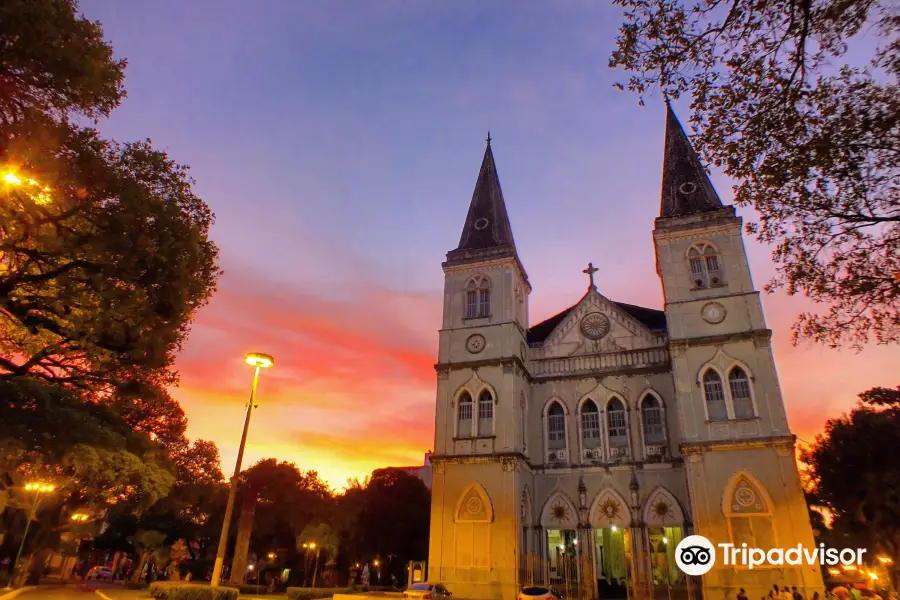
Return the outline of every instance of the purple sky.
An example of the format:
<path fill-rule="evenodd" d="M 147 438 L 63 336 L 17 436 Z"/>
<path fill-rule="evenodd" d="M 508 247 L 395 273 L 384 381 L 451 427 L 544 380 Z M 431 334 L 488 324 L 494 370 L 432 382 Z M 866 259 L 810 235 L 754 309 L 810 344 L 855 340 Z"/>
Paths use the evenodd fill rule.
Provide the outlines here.
<path fill-rule="evenodd" d="M 192 165 L 198 191 L 218 215 L 213 237 L 221 245 L 224 274 L 219 293 L 200 315 L 179 366 L 183 383 L 176 393 L 190 417 L 192 435 L 216 440 L 230 473 L 250 376 L 239 362 L 243 350 L 271 351 L 279 362 L 259 388 L 264 404 L 250 432 L 249 460 L 274 455 L 320 471 L 332 486 L 386 464 L 417 463 L 433 437 L 434 371 L 444 253 L 456 246 L 489 131 L 520 255 L 532 281 L 531 314 L 535 322 L 572 304 L 584 293 L 586 262 L 596 264 L 599 292 L 613 299 L 661 309 L 661 288 L 655 272 L 651 232 L 658 210 L 665 107 L 657 96 L 641 109 L 635 97 L 611 87 L 626 76 L 606 68 L 621 15 L 608 3 L 491 1 L 413 2 L 159 0 L 147 3 L 82 0 L 83 13 L 102 22 L 118 56 L 128 58 L 128 98 L 101 129 L 121 141 L 149 137 L 175 159 Z M 868 348 L 861 354 L 789 347 L 789 324 L 805 302 L 780 296 L 764 297 L 793 430 L 807 439 L 855 401 L 855 394 L 874 385 L 895 385 L 900 348 Z M 768 249 L 747 240 L 756 283 L 759 287 L 773 274 Z M 724 202 L 731 197 L 730 181 L 713 172 L 713 179 Z M 680 102 L 675 108 L 687 122 L 688 106 Z"/>

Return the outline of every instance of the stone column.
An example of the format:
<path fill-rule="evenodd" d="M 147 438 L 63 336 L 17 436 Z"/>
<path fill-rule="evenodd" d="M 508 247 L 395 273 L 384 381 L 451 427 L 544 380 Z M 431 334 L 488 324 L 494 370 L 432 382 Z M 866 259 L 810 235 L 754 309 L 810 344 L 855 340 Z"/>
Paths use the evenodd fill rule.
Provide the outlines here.
<path fill-rule="evenodd" d="M 543 529 L 541 525 L 533 525 L 534 540 L 535 540 L 533 555 L 533 570 L 535 583 L 548 583 L 548 576 L 546 570 L 546 561 L 545 557 L 547 549 Z"/>
<path fill-rule="evenodd" d="M 255 490 L 247 489 L 244 496 L 238 523 L 238 532 L 229 582 L 233 584 L 243 584 L 247 570 L 250 538 L 257 499 L 257 494 Z"/>

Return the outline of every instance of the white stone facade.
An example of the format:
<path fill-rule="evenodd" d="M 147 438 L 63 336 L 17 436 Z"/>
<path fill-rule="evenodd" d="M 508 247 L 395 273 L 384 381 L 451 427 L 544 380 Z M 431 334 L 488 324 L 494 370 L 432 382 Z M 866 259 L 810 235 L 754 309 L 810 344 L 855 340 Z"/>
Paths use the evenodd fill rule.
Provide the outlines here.
<path fill-rule="evenodd" d="M 741 219 L 714 197 L 696 210 L 665 206 L 653 232 L 658 272 L 664 287 L 665 312 L 615 303 L 589 285 L 586 295 L 563 313 L 529 329 L 528 302 L 531 286 L 517 255 L 508 224 L 491 222 L 507 218 L 489 144 L 459 248 L 448 255 L 438 359 L 429 580 L 444 582 L 458 598 L 512 600 L 521 586 L 544 581 L 583 597 L 677 597 L 733 598 L 742 586 L 751 598 L 764 596 L 773 584 L 798 586 L 807 597 L 824 590 L 818 568 L 736 570 L 718 565 L 700 581 L 673 572 L 673 545 L 683 536 L 698 532 L 713 541 L 787 546 L 813 543 L 776 370 L 758 291 L 754 289 L 741 234 Z M 682 166 L 665 171 L 681 190 L 711 189 L 705 175 Z M 679 127 L 667 132 L 667 162 L 672 144 L 687 143 Z M 477 237 L 490 226 L 494 237 Z"/>

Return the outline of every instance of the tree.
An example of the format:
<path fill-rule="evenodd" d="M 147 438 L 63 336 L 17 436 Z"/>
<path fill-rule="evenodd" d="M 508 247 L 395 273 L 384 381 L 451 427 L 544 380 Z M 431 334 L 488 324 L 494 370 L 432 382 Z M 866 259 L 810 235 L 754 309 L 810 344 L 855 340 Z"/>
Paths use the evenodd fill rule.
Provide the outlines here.
<path fill-rule="evenodd" d="M 5 0 L 0 7 L 0 39 L 4 48 L 2 65 L 0 69 L 0 124 L 6 125 L 19 120 L 41 116 L 48 119 L 63 120 L 74 114 L 95 118 L 106 116 L 117 107 L 125 94 L 123 86 L 126 61 L 114 59 L 112 48 L 104 39 L 100 24 L 79 16 L 76 0 Z"/>
<path fill-rule="evenodd" d="M 366 561 L 376 556 L 395 557 L 386 568 L 401 581 L 405 578 L 404 568 L 409 560 L 421 560 L 427 556 L 429 535 L 431 500 L 430 491 L 420 479 L 401 470 L 388 468 L 375 471 L 364 487 L 349 488 L 339 500 L 339 519 L 343 547 L 351 562 Z"/>
<path fill-rule="evenodd" d="M 4 471 L 18 477 L 50 477 L 57 483 L 60 489 L 56 496 L 62 497 L 67 489 L 78 496 L 73 500 L 103 507 L 115 506 L 120 509 L 127 507 L 139 509 L 148 507 L 168 494 L 174 481 L 173 469 L 163 448 L 143 435 L 136 433 L 114 412 L 107 407 L 84 400 L 77 392 L 34 379 L 24 378 L 0 383 L 0 457 Z"/>
<path fill-rule="evenodd" d="M 151 557 L 164 547 L 166 539 L 165 533 L 152 530 L 143 530 L 137 532 L 134 537 L 130 540 L 135 551 L 139 557 L 139 563 L 134 572 L 133 581 L 139 581 L 141 577 L 143 569 Z"/>
<path fill-rule="evenodd" d="M 136 431 L 145 433 L 168 449 L 173 455 L 173 460 L 176 456 L 186 460 L 202 461 L 207 458 L 208 450 L 202 445 L 191 449 L 186 437 L 187 419 L 182 408 L 165 388 L 148 384 L 147 382 L 131 380 L 118 385 L 109 399 L 108 404 Z M 198 450 L 201 454 L 195 458 L 184 456 L 192 450 Z M 218 468 L 218 452 L 214 445 L 216 468 Z"/>
<path fill-rule="evenodd" d="M 302 472 L 295 464 L 270 458 L 259 461 L 241 474 L 241 486 L 242 490 L 253 490 L 258 497 L 249 547 L 260 557 L 277 548 L 294 548 L 297 536 L 312 522 L 327 521 L 330 517 L 333 500 L 330 490 L 319 478 L 315 471 Z"/>
<path fill-rule="evenodd" d="M 790 295 L 801 293 L 828 307 L 825 312 L 800 314 L 793 327 L 795 344 L 801 338 L 836 346 L 847 340 L 857 348 L 870 339 L 883 343 L 900 342 L 900 202 L 900 88 L 897 81 L 900 74 L 900 21 L 889 2 L 814 0 L 727 0 L 693 0 L 614 0 L 626 13 L 609 65 L 631 72 L 626 88 L 642 96 L 655 86 L 668 98 L 691 96 L 697 148 L 704 157 L 736 180 L 735 203 L 756 208 L 761 221 L 747 226 L 761 241 L 773 244 L 777 273 L 766 290 L 784 289 Z M 866 68 L 850 66 L 846 53 L 863 31 L 876 34 L 881 44 Z"/>
<path fill-rule="evenodd" d="M 207 237 L 214 218 L 206 204 L 192 192 L 187 170 L 145 142 L 120 144 L 100 139 L 96 131 L 62 126 L 36 133 L 27 122 L 6 132 L 9 145 L 5 160 L 17 166 L 16 185 L 0 188 L 0 248 L 7 266 L 0 274 L 0 309 L 5 320 L 0 342 L 0 379 L 29 375 L 103 394 L 125 387 L 135 381 L 146 385 L 141 391 L 157 390 L 176 381 L 170 370 L 176 354 L 189 332 L 192 316 L 214 292 L 219 271 L 215 263 L 218 249 Z M 27 183 L 28 177 L 40 177 L 40 185 Z"/>
<path fill-rule="evenodd" d="M 205 203 L 193 193 L 187 167 L 171 160 L 147 141 L 123 144 L 103 140 L 95 130 L 74 125 L 74 117 L 85 116 L 96 119 L 107 115 L 122 101 L 125 61 L 115 59 L 99 25 L 79 16 L 75 0 L 12 0 L 0 6 L 0 43 L 5 50 L 0 71 L 0 236 L 0 379 L 30 375 L 89 390 L 102 398 L 135 381 L 157 391 L 177 381 L 171 369 L 175 354 L 187 336 L 193 313 L 208 301 L 219 275 L 216 246 L 207 238 L 214 217 Z"/>
<path fill-rule="evenodd" d="M 314 588 L 320 571 L 320 564 L 332 561 L 336 558 L 339 548 L 339 537 L 329 524 L 321 522 L 308 524 L 296 538 L 296 550 L 304 555 L 308 560 L 304 560 L 304 577 Z M 313 563 L 311 575 L 306 573 L 309 560 Z"/>
<path fill-rule="evenodd" d="M 808 465 L 816 502 L 830 511 L 833 516 L 832 528 L 835 535 L 855 540 L 874 553 L 883 553 L 894 559 L 889 571 L 895 586 L 900 582 L 900 472 L 900 465 L 895 459 L 896 448 L 900 446 L 900 402 L 886 406 L 877 400 L 879 387 L 860 394 L 861 403 L 847 415 L 827 421 L 824 434 L 818 435 L 813 446 L 801 454 L 801 459 Z"/>
<path fill-rule="evenodd" d="M 224 476 L 221 470 L 221 461 L 218 449 L 214 442 L 205 440 L 195 440 L 192 444 L 176 451 L 172 457 L 176 465 L 178 481 L 182 485 L 195 484 L 218 484 L 224 482 Z"/>

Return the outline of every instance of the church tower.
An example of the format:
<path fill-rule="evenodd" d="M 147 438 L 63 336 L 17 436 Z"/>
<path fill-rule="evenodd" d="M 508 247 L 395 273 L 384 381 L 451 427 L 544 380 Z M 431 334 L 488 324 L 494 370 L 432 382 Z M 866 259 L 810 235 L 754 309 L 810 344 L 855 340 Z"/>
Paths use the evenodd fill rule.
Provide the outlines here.
<path fill-rule="evenodd" d="M 445 276 L 442 328 L 439 333 L 435 438 L 431 525 L 428 577 L 446 583 L 459 598 L 514 598 L 517 578 L 518 507 L 525 452 L 525 402 L 528 392 L 526 369 L 529 281 L 518 256 L 489 138 L 457 249 L 449 251 L 442 266 Z"/>
<path fill-rule="evenodd" d="M 733 208 L 722 204 L 680 123 L 668 106 L 665 139 L 661 208 L 654 230 L 657 270 L 662 282 L 675 393 L 675 405 L 682 436 L 680 451 L 685 461 L 694 533 L 707 537 L 713 544 L 730 543 L 765 549 L 815 545 L 796 465 L 794 436 L 790 433 L 771 346 L 772 331 L 767 328 L 758 291 L 753 284 L 742 236 L 742 221 Z M 824 591 L 819 567 L 804 566 L 748 570 L 723 566 L 719 550 L 715 567 L 703 577 L 704 599 L 709 600 L 733 598 L 742 586 L 750 598 L 765 595 L 774 584 L 796 586 L 810 595 L 815 590 Z"/>

